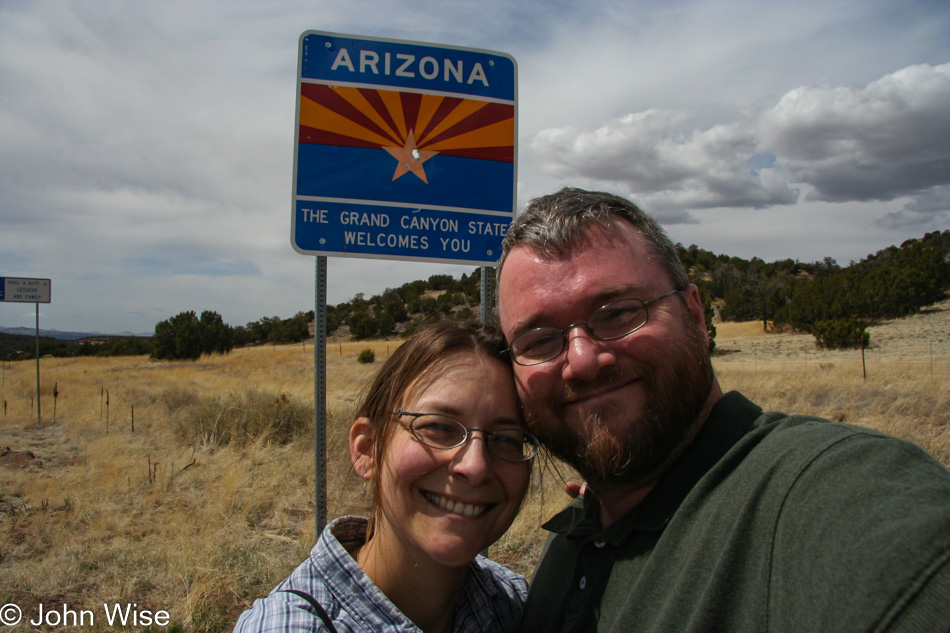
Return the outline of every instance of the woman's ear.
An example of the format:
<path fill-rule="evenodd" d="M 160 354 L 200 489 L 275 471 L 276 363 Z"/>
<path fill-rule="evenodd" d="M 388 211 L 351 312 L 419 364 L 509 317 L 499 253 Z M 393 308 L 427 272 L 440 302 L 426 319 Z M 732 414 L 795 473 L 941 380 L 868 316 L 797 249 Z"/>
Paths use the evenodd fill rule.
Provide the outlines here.
<path fill-rule="evenodd" d="M 368 418 L 362 417 L 356 420 L 351 427 L 349 434 L 349 448 L 354 469 L 358 476 L 365 480 L 371 480 L 375 473 L 374 455 L 375 437 L 372 426 Z"/>

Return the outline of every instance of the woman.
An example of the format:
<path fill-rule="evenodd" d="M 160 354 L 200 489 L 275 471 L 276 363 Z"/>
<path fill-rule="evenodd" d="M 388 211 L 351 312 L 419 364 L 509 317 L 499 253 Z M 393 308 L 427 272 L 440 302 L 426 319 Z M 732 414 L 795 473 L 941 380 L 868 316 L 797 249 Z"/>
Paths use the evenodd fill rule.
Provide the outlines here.
<path fill-rule="evenodd" d="M 478 554 L 505 533 L 520 508 L 530 477 L 530 461 L 538 451 L 538 441 L 525 431 L 509 365 L 501 354 L 505 347 L 501 334 L 474 323 L 443 322 L 422 330 L 398 348 L 375 375 L 349 433 L 349 446 L 355 472 L 374 487 L 371 519 L 344 516 L 328 524 L 308 559 L 270 593 L 242 615 L 234 631 L 242 633 L 269 631 L 422 631 L 426 633 L 517 630 L 527 589 L 524 578 Z"/>

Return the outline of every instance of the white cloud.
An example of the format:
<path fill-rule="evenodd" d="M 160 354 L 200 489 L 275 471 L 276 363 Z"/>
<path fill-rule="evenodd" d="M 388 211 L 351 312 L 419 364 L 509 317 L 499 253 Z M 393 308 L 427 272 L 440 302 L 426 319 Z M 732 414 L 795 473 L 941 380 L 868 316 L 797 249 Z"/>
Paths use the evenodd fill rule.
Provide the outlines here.
<path fill-rule="evenodd" d="M 934 223 L 940 223 L 944 226 L 950 225 L 950 184 L 931 188 L 916 196 L 910 201 L 905 204 L 901 210 L 889 213 L 877 221 L 880 226 L 891 228 L 918 230 L 926 230 L 934 228 Z"/>
<path fill-rule="evenodd" d="M 763 147 L 776 153 L 795 181 L 809 184 L 814 188 L 808 195 L 809 199 L 829 201 L 890 200 L 950 183 L 950 63 L 933 67 L 923 64 L 905 68 L 864 86 L 800 87 L 789 92 L 760 119 L 759 126 Z"/>
<path fill-rule="evenodd" d="M 668 222 L 692 218 L 690 210 L 718 207 L 765 207 L 794 204 L 798 198 L 797 184 L 809 186 L 808 200 L 837 202 L 887 200 L 909 195 L 926 196 L 889 220 L 892 226 L 920 225 L 947 211 L 945 194 L 928 190 L 950 183 L 950 63 L 939 66 L 915 65 L 885 76 L 865 86 L 823 88 L 802 86 L 785 93 L 773 107 L 701 128 L 692 125 L 697 116 L 681 111 L 650 110 L 630 113 L 588 131 L 567 127 L 541 129 L 527 143 L 540 167 L 559 179 L 577 178 L 625 191 Z M 680 210 L 680 216 L 663 215 Z"/>
<path fill-rule="evenodd" d="M 651 110 L 625 115 L 589 132 L 566 128 L 543 130 L 531 139 L 529 146 L 541 167 L 556 176 L 564 178 L 575 176 L 621 188 L 667 222 L 674 218 L 670 212 L 713 207 L 766 207 L 778 204 L 793 204 L 799 194 L 767 163 L 757 164 L 756 140 L 751 128 L 738 123 L 723 123 L 704 129 L 690 128 L 690 117 L 682 113 Z"/>

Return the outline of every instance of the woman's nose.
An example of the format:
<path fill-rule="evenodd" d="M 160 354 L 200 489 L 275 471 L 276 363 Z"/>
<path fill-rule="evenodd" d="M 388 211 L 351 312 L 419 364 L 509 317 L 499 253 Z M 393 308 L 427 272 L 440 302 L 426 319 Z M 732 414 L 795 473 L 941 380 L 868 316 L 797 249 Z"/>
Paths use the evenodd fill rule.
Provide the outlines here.
<path fill-rule="evenodd" d="M 487 445 L 487 439 L 482 431 L 472 431 L 466 443 L 459 447 L 450 464 L 450 470 L 454 473 L 465 477 L 474 483 L 484 480 L 491 471 L 490 456 Z"/>

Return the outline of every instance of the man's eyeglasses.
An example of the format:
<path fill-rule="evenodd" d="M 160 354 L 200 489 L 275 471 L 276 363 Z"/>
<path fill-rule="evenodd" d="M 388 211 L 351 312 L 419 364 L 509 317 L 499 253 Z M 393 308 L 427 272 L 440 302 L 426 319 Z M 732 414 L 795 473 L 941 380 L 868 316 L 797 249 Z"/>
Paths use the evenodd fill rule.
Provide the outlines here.
<path fill-rule="evenodd" d="M 513 340 L 507 350 L 514 362 L 523 366 L 537 365 L 557 358 L 564 350 L 567 344 L 567 333 L 575 327 L 582 326 L 596 339 L 603 341 L 615 340 L 631 334 L 645 325 L 649 318 L 647 306 L 681 291 L 675 289 L 653 300 L 625 299 L 609 303 L 597 309 L 584 321 L 572 324 L 564 328 L 548 327 L 535 328 L 522 333 Z"/>
<path fill-rule="evenodd" d="M 540 445 L 536 437 L 520 428 L 504 428 L 493 431 L 465 427 L 458 419 L 447 415 L 409 412 L 398 408 L 393 414 L 398 417 L 410 417 L 408 424 L 399 420 L 420 443 L 431 448 L 448 450 L 459 447 L 467 443 L 476 431 L 482 433 L 487 448 L 491 454 L 505 461 L 514 462 L 523 462 L 531 460 L 539 451 Z"/>

